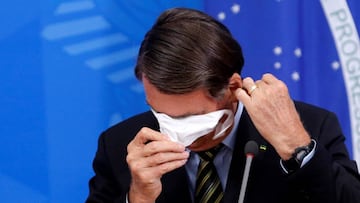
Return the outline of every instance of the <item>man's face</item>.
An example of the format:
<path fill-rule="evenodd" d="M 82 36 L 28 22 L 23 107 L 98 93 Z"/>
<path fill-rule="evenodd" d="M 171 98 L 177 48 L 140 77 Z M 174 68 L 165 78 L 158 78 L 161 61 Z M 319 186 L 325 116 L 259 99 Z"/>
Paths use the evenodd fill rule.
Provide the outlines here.
<path fill-rule="evenodd" d="M 176 94 L 165 94 L 160 92 L 143 76 L 143 83 L 145 91 L 147 103 L 157 112 L 166 114 L 174 118 L 178 118 L 185 117 L 193 115 L 200 115 L 222 109 L 229 109 L 234 110 L 234 106 L 232 101 L 225 95 L 224 99 L 220 101 L 213 98 L 208 95 L 206 91 L 202 89 L 194 91 L 190 93 L 182 94 L 174 95 Z M 214 140 L 212 138 L 212 133 L 208 134 L 198 139 L 192 144 L 189 147 L 191 150 L 198 151 L 204 150 L 216 145 L 222 141 L 226 136 L 224 136 Z"/>

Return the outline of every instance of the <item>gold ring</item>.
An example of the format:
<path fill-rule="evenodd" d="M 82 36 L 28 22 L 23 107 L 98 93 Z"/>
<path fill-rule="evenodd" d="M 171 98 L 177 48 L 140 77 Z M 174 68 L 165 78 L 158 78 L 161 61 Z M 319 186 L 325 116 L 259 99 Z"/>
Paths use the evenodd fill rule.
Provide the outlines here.
<path fill-rule="evenodd" d="M 252 85 L 248 91 L 248 93 L 251 97 L 251 94 L 259 87 L 257 85 L 253 85 L 253 87 Z"/>

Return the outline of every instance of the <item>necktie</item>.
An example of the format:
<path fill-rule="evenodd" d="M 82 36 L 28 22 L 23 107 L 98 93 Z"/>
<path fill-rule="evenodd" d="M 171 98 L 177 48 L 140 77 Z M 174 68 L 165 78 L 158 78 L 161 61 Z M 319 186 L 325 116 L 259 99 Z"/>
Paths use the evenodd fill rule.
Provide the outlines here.
<path fill-rule="evenodd" d="M 197 152 L 200 157 L 200 163 L 198 168 L 196 184 L 195 199 L 195 203 L 218 203 L 222 202 L 223 197 L 223 193 L 221 183 L 215 167 L 213 163 L 213 160 L 218 152 L 222 146 L 218 146 L 207 151 Z"/>

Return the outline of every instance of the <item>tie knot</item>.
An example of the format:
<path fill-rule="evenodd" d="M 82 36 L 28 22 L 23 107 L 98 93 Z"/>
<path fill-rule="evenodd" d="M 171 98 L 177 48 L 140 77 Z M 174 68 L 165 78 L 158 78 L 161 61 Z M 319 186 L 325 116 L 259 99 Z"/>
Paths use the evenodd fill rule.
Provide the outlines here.
<path fill-rule="evenodd" d="M 218 145 L 208 150 L 204 151 L 197 152 L 197 153 L 200 157 L 202 160 L 207 161 L 211 161 L 209 162 L 213 161 L 213 160 L 218 152 L 219 152 L 223 145 L 221 144 Z"/>

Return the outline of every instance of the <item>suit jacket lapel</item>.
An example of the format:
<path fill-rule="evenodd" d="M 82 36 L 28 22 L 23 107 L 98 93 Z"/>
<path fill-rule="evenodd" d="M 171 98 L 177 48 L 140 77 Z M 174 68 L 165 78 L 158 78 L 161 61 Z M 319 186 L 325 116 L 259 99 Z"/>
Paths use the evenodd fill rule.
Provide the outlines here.
<path fill-rule="evenodd" d="M 162 179 L 163 189 L 163 190 L 157 201 L 159 203 L 183 203 L 188 202 L 188 203 L 192 202 L 190 195 L 188 179 L 185 167 L 181 167 L 181 168 L 175 170 L 170 173 L 164 175 Z"/>
<path fill-rule="evenodd" d="M 244 148 L 246 143 L 250 140 L 255 140 L 260 146 L 260 143 L 264 143 L 265 141 L 261 136 L 254 126 L 245 108 L 244 108 L 236 134 L 236 141 L 233 153 L 232 158 L 230 169 L 228 176 L 226 190 L 224 198 L 224 202 L 237 202 L 239 197 L 241 186 L 244 171 L 244 167 L 246 162 L 246 158 L 244 152 Z"/>

